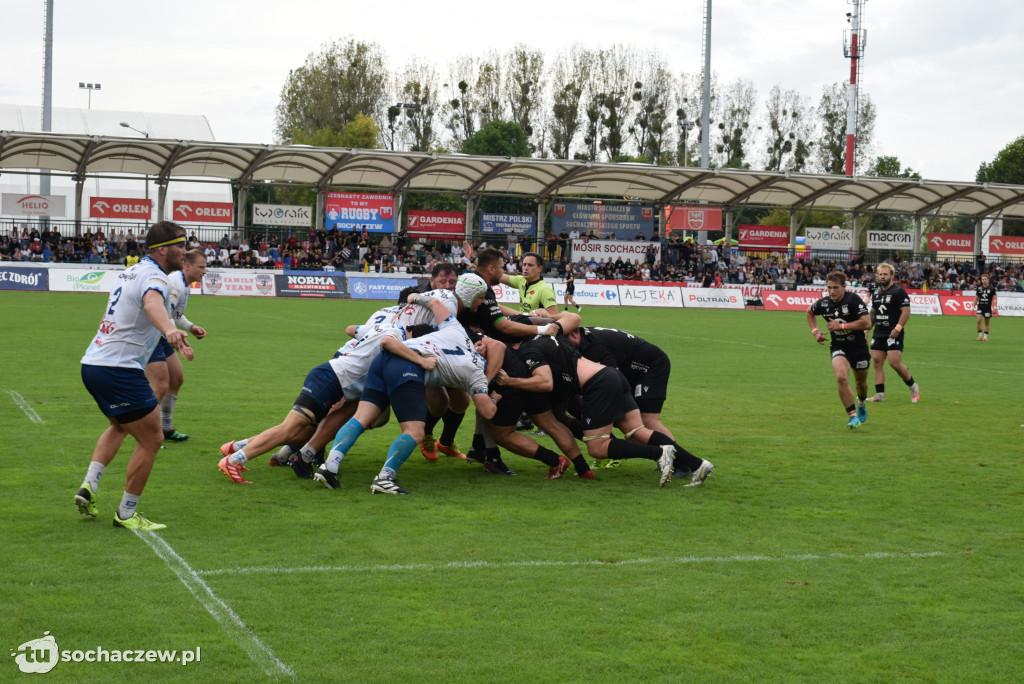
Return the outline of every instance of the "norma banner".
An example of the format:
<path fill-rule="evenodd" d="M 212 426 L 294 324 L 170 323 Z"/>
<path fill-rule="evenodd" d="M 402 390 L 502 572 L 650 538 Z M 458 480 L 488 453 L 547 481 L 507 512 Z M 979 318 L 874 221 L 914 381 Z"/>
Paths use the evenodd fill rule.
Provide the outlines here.
<path fill-rule="evenodd" d="M 521 235 L 533 235 L 535 231 L 536 216 L 528 214 L 511 214 L 481 213 L 480 224 L 481 234 L 508 234 L 514 232 Z"/>
<path fill-rule="evenodd" d="M 909 232 L 899 231 L 880 231 L 868 230 L 867 235 L 866 249 L 894 250 L 914 250 L 914 245 L 913 234 Z"/>
<path fill-rule="evenodd" d="M 101 197 L 94 197 L 90 200 L 89 209 L 89 217 L 105 219 L 129 219 L 149 221 L 152 215 L 152 200 L 146 199 Z"/>
<path fill-rule="evenodd" d="M 323 275 L 311 273 L 306 274 L 298 273 L 289 273 L 274 276 L 278 297 L 322 298 L 348 299 L 347 278 L 342 275 Z"/>
<path fill-rule="evenodd" d="M 928 233 L 928 248 L 930 251 L 947 252 L 959 252 L 974 253 L 974 236 L 967 234 Z"/>
<path fill-rule="evenodd" d="M 328 192 L 325 201 L 325 219 L 326 229 L 354 232 L 361 232 L 364 228 L 370 233 L 395 233 L 394 212 L 394 195 L 388 194 L 339 193 Z"/>
<path fill-rule="evenodd" d="M 1024 317 L 1024 294 L 1005 292 L 999 292 L 997 298 L 996 313 L 1000 316 Z"/>
<path fill-rule="evenodd" d="M 564 230 L 568 233 L 578 230 L 581 234 L 594 232 L 598 238 L 624 239 L 630 240 L 639 235 L 649 238 L 654 232 L 654 215 L 652 207 L 633 204 L 621 205 L 567 202 L 555 202 L 552 208 L 552 229 L 556 234 Z"/>
<path fill-rule="evenodd" d="M 664 208 L 665 218 L 666 236 L 675 231 L 698 231 L 721 232 L 723 228 L 722 211 L 721 207 L 684 205 L 677 205 Z"/>
<path fill-rule="evenodd" d="M 172 217 L 174 221 L 188 223 L 199 222 L 233 224 L 233 205 L 229 202 L 187 201 L 173 201 Z"/>
<path fill-rule="evenodd" d="M 51 195 L 28 195 L 13 193 L 3 193 L 0 213 L 18 216 L 41 216 L 62 217 L 66 216 L 66 197 Z"/>
<path fill-rule="evenodd" d="M 603 259 L 607 261 L 614 261 L 618 259 L 629 260 L 638 260 L 642 264 L 645 260 L 649 249 L 653 248 L 656 262 L 661 260 L 661 242 L 605 240 L 589 240 L 577 239 L 571 241 L 571 259 L 576 262 L 581 259 L 592 260 L 599 262 Z"/>
<path fill-rule="evenodd" d="M 988 240 L 989 249 L 989 253 L 996 254 L 1004 254 L 1017 255 L 1024 254 L 1024 237 L 1004 236 L 989 236 Z"/>
<path fill-rule="evenodd" d="M 685 290 L 675 286 L 652 286 L 618 285 L 619 298 L 621 306 L 659 307 L 682 308 Z"/>
<path fill-rule="evenodd" d="M 805 291 L 785 291 L 761 289 L 760 294 L 764 309 L 770 311 L 806 311 L 808 307 L 821 298 L 821 292 Z"/>
<path fill-rule="evenodd" d="M 370 277 L 362 276 L 348 276 L 348 288 L 352 299 L 386 300 L 396 304 L 399 295 L 403 289 L 417 284 L 417 280 L 406 278 Z"/>
<path fill-rule="evenodd" d="M 833 250 L 847 250 L 852 248 L 853 242 L 852 231 L 835 226 L 831 228 L 817 228 L 809 227 L 805 229 L 805 237 L 807 246 L 812 249 Z"/>
<path fill-rule="evenodd" d="M 742 290 L 727 288 L 687 288 L 680 291 L 683 301 L 684 308 L 745 309 L 745 302 Z"/>
<path fill-rule="evenodd" d="M 436 235 L 442 234 L 446 235 L 465 236 L 465 214 L 460 212 L 423 211 L 419 210 L 409 210 L 407 214 L 407 226 L 409 235 L 423 235 L 427 234 Z"/>
<path fill-rule="evenodd" d="M 41 291 L 47 291 L 49 286 L 48 269 L 36 268 L 25 268 L 0 266 L 0 290 Z"/>
<path fill-rule="evenodd" d="M 202 294 L 222 296 L 242 296 L 275 297 L 275 284 L 273 271 L 263 272 L 232 270 L 207 271 L 203 278 L 202 285 Z"/>
<path fill-rule="evenodd" d="M 92 270 L 61 268 L 52 268 L 50 274 L 50 291 L 73 292 L 86 292 L 109 293 L 116 285 L 118 277 L 126 269 L 110 270 Z"/>
<path fill-rule="evenodd" d="M 739 244 L 746 247 L 787 248 L 789 244 L 789 228 L 784 226 L 772 226 L 746 225 L 740 224 L 738 228 L 738 236 Z"/>
<path fill-rule="evenodd" d="M 313 212 L 310 206 L 295 205 L 254 204 L 252 212 L 252 225 L 267 225 L 301 227 L 308 227 L 312 225 L 313 219 Z"/>

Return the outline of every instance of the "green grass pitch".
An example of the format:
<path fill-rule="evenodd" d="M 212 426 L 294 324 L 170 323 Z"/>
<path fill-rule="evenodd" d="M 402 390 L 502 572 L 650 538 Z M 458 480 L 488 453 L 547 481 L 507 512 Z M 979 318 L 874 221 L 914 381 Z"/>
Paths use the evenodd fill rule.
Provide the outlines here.
<path fill-rule="evenodd" d="M 343 489 L 331 492 L 257 458 L 248 474 L 255 486 L 234 485 L 216 469 L 220 443 L 256 433 L 285 416 L 307 370 L 328 359 L 344 340 L 344 325 L 361 321 L 382 303 L 194 297 L 188 315 L 210 333 L 196 348 L 176 410 L 176 425 L 193 437 L 161 451 L 139 509 L 169 528 L 142 536 L 110 526 L 124 483 L 127 445 L 100 481 L 98 520 L 84 519 L 71 502 L 105 421 L 80 382 L 79 360 L 99 320 L 105 299 L 97 295 L 2 293 L 0 411 L 3 549 L 0 553 L 0 629 L 9 651 L 49 630 L 60 649 L 202 649 L 197 664 L 59 662 L 44 681 L 168 681 L 635 682 L 1019 681 L 1024 660 L 1024 410 L 1024 319 L 997 318 L 988 343 L 976 343 L 973 318 L 913 316 L 907 328 L 906 361 L 922 389 L 919 405 L 889 368 L 886 403 L 870 406 L 867 425 L 848 432 L 826 351 L 814 343 L 801 313 L 584 308 L 585 323 L 628 329 L 663 347 L 673 359 L 672 383 L 663 419 L 683 445 L 717 465 L 704 487 L 659 486 L 648 461 L 599 470 L 597 481 L 546 480 L 544 466 L 506 453 L 518 477 L 494 476 L 452 458 L 429 464 L 416 451 L 398 476 L 409 497 L 370 496 L 369 486 L 398 430 L 394 423 L 364 435 L 341 467 Z M 24 679 L 12 658 L 0 666 L 0 681 Z M 469 417 L 458 437 L 468 447 L 473 421 Z"/>

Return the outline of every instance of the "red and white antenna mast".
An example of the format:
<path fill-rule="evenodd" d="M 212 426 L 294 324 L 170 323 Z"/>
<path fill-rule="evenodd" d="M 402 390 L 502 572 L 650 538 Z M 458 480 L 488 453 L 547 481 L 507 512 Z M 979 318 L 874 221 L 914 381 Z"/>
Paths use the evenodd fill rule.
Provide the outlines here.
<path fill-rule="evenodd" d="M 845 175 L 850 176 L 854 175 L 855 165 L 856 135 L 859 110 L 859 87 L 861 67 L 860 65 L 866 43 L 866 31 L 862 29 L 862 7 L 865 0 L 847 0 L 853 7 L 853 11 L 846 15 L 851 28 L 844 32 L 844 55 L 851 61 L 850 78 L 847 89 L 848 101 L 846 135 Z"/>

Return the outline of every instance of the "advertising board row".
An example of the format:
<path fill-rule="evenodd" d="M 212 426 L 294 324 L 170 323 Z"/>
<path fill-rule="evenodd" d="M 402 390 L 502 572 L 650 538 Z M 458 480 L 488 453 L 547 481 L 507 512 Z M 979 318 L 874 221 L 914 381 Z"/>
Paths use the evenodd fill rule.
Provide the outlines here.
<path fill-rule="evenodd" d="M 647 285 L 624 281 L 576 282 L 574 298 L 582 306 L 629 306 L 663 308 L 745 309 L 748 301 L 759 301 L 761 307 L 769 311 L 803 311 L 828 293 L 822 288 L 780 291 L 751 285 L 722 288 L 703 288 L 690 284 Z M 195 295 L 375 300 L 395 302 L 402 289 L 426 281 L 408 277 L 377 277 L 360 274 L 294 271 L 211 269 L 193 289 Z M 0 265 L 0 290 L 110 293 L 123 269 L 49 268 Z M 974 295 L 910 292 L 913 315 L 974 315 Z M 996 315 L 1024 317 L 1024 293 L 998 292 Z M 511 306 L 519 303 L 518 290 L 499 284 L 494 289 L 498 301 Z M 565 293 L 564 284 L 549 281 L 560 303 Z M 847 289 L 858 294 L 867 301 L 868 294 L 865 288 L 853 287 Z"/>

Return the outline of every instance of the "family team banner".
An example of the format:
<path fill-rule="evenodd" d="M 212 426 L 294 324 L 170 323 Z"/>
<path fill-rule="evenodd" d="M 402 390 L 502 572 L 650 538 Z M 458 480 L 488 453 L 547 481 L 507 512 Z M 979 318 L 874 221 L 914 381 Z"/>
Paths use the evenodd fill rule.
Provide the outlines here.
<path fill-rule="evenodd" d="M 208 271 L 203 277 L 202 284 L 202 294 L 221 296 L 245 296 L 272 297 L 276 296 L 274 271 L 259 272 L 225 269 Z"/>
<path fill-rule="evenodd" d="M 582 233 L 594 232 L 598 237 L 607 238 L 613 236 L 617 239 L 633 239 L 639 234 L 649 239 L 654 230 L 654 213 L 652 207 L 632 204 L 622 205 L 567 202 L 555 202 L 552 208 L 552 230 L 557 233 L 563 230 L 570 233 L 576 230 Z"/>
<path fill-rule="evenodd" d="M 13 193 L 3 193 L 0 208 L 0 213 L 19 216 L 43 216 L 62 217 L 66 216 L 66 200 L 65 196 L 45 195 L 28 195 Z"/>
<path fill-rule="evenodd" d="M 395 233 L 394 210 L 394 195 L 387 194 L 340 193 L 328 192 L 325 201 L 325 219 L 326 229 L 354 232 L 360 232 L 364 228 L 370 233 Z"/>
<path fill-rule="evenodd" d="M 308 227 L 312 225 L 313 219 L 313 213 L 310 206 L 295 205 L 253 204 L 252 221 L 253 225 L 299 226 Z"/>
<path fill-rule="evenodd" d="M 480 225 L 482 234 L 508 234 L 514 232 L 521 235 L 533 235 L 535 231 L 535 225 L 536 217 L 529 214 L 511 214 L 481 213 Z"/>

